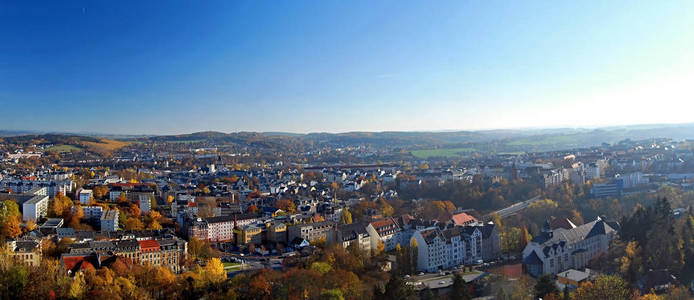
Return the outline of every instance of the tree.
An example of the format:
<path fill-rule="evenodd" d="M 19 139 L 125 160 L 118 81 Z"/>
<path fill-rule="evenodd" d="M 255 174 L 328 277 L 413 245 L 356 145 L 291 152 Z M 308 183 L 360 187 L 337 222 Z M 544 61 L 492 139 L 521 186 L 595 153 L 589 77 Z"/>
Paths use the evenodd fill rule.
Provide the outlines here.
<path fill-rule="evenodd" d="M 453 283 L 451 293 L 451 299 L 462 300 L 468 300 L 472 298 L 470 294 L 470 290 L 466 283 L 460 274 L 456 273 L 453 279 Z"/>
<path fill-rule="evenodd" d="M 340 222 L 340 223 L 345 224 L 351 224 L 352 222 L 352 215 L 348 208 L 344 208 L 341 213 Z"/>
<path fill-rule="evenodd" d="M 323 275 L 329 272 L 333 269 L 331 265 L 325 262 L 315 262 L 311 264 L 311 270 L 312 270 L 316 271 L 322 275 Z"/>
<path fill-rule="evenodd" d="M 37 225 L 35 221 L 31 220 L 25 222 L 25 230 L 28 232 L 30 232 L 36 229 L 37 227 Z"/>
<path fill-rule="evenodd" d="M 131 218 L 127 218 L 125 226 L 126 231 L 127 230 L 142 230 L 144 229 L 144 225 L 141 220 L 137 217 L 129 217 Z"/>
<path fill-rule="evenodd" d="M 253 204 L 249 206 L 247 210 L 248 213 L 257 213 L 259 209 L 255 204 Z"/>
<path fill-rule="evenodd" d="M 393 300 L 398 300 L 411 299 L 416 297 L 415 293 L 411 286 L 407 285 L 403 279 L 398 276 L 392 275 L 386 285 L 384 294 L 382 296 L 384 297 L 375 297 L 378 298 Z"/>
<path fill-rule="evenodd" d="M 327 289 L 322 292 L 320 296 L 320 300 L 344 300 L 344 297 L 342 291 L 338 289 Z"/>
<path fill-rule="evenodd" d="M 69 214 L 71 213 L 70 209 L 72 208 L 73 204 L 72 200 L 68 197 L 59 192 L 58 192 L 49 206 L 49 215 L 53 217 L 64 217 L 66 213 Z"/>
<path fill-rule="evenodd" d="M 520 249 L 524 249 L 529 242 L 531 241 L 532 237 L 529 233 L 527 228 L 524 223 L 521 227 L 521 244 L 519 248 Z"/>
<path fill-rule="evenodd" d="M 155 220 L 154 220 L 147 225 L 146 229 L 151 230 L 155 230 L 162 229 L 162 227 L 160 223 Z"/>
<path fill-rule="evenodd" d="M 385 245 L 379 238 L 377 246 L 377 253 L 382 253 L 385 249 Z"/>
<path fill-rule="evenodd" d="M 630 241 L 625 248 L 625 255 L 620 258 L 620 271 L 625 278 L 629 282 L 636 282 L 643 274 L 644 270 L 643 265 L 643 261 L 641 248 L 636 241 Z"/>
<path fill-rule="evenodd" d="M 420 299 L 425 300 L 436 300 L 438 299 L 431 289 L 427 288 L 426 288 L 422 290 L 420 294 Z M 503 300 L 505 299 L 500 299 Z"/>
<path fill-rule="evenodd" d="M 0 202 L 0 224 L 5 222 L 9 217 L 16 216 L 21 216 L 18 205 L 15 201 L 11 200 L 6 200 L 2 202 Z"/>
<path fill-rule="evenodd" d="M 125 205 L 129 202 L 128 201 L 127 197 L 124 192 L 121 192 L 119 196 L 116 198 L 118 203 L 121 205 Z"/>
<path fill-rule="evenodd" d="M 284 198 L 284 199 L 279 200 L 275 203 L 275 207 L 282 210 L 287 212 L 292 213 L 296 211 L 296 207 L 294 203 L 291 199 Z"/>
<path fill-rule="evenodd" d="M 577 300 L 599 300 L 603 299 L 626 300 L 630 298 L 630 292 L 627 283 L 618 276 L 610 275 L 601 275 L 596 278 L 594 282 L 587 282 L 582 284 L 572 295 L 572 299 Z"/>
<path fill-rule="evenodd" d="M 225 280 L 227 277 L 227 273 L 225 272 L 223 264 L 219 258 L 211 258 L 206 261 L 206 264 L 204 270 L 206 275 L 210 281 L 215 282 L 219 282 Z"/>
<path fill-rule="evenodd" d="M 410 264 L 412 273 L 413 273 L 417 270 L 418 266 L 418 243 L 416 239 L 411 239 L 410 242 Z"/>
<path fill-rule="evenodd" d="M 93 188 L 94 196 L 95 197 L 99 199 L 102 199 L 108 192 L 108 187 L 104 185 L 100 185 Z"/>
<path fill-rule="evenodd" d="M 74 207 L 74 213 L 71 209 L 71 214 L 69 214 L 69 219 L 70 220 L 67 220 L 68 225 L 73 228 L 77 228 L 79 225 L 81 221 L 84 216 L 84 213 L 82 208 L 81 205 L 78 205 Z M 66 213 L 64 212 L 63 216 L 67 216 L 68 214 L 64 214 Z"/>
<path fill-rule="evenodd" d="M 172 195 L 168 195 L 167 198 L 167 203 L 171 204 L 173 202 L 174 198 Z"/>
<path fill-rule="evenodd" d="M 534 288 L 536 298 L 546 298 L 547 295 L 551 295 L 558 296 L 559 294 L 559 289 L 553 280 L 553 276 L 549 274 L 546 274 L 539 277 L 536 284 Z"/>
<path fill-rule="evenodd" d="M 1 235 L 7 238 L 12 239 L 16 238 L 17 236 L 21 235 L 22 231 L 21 232 L 20 222 L 19 218 L 16 216 L 11 216 L 6 219 L 6 220 L 2 225 L 2 229 L 0 232 Z"/>

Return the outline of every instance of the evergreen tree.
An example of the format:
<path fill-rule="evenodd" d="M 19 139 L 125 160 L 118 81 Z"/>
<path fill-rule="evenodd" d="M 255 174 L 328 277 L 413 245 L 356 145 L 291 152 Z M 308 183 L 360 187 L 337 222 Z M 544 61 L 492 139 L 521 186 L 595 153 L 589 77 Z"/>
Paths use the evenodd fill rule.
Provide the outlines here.
<path fill-rule="evenodd" d="M 467 300 L 472 298 L 470 294 L 470 290 L 468 286 L 460 274 L 456 273 L 453 279 L 453 283 L 451 293 L 451 299 L 460 300 Z"/>
<path fill-rule="evenodd" d="M 544 298 L 547 294 L 552 294 L 555 296 L 559 296 L 559 290 L 553 279 L 553 276 L 549 274 L 546 274 L 539 277 L 537 282 L 534 288 L 536 298 Z"/>

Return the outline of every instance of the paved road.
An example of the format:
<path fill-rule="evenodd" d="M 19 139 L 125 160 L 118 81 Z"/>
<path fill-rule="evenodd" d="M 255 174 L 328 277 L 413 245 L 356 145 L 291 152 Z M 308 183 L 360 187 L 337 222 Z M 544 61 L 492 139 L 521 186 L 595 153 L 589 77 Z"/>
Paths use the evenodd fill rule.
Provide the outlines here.
<path fill-rule="evenodd" d="M 409 284 L 417 288 L 421 289 L 426 287 L 432 289 L 443 288 L 451 286 L 453 283 L 453 274 L 445 275 L 442 276 L 437 273 L 433 274 L 429 273 L 421 276 L 413 276 L 407 280 Z M 463 279 L 467 282 L 470 282 L 478 278 L 486 275 L 486 273 L 481 271 L 476 270 L 469 273 L 462 274 Z"/>
<path fill-rule="evenodd" d="M 540 196 L 539 195 L 532 198 L 522 202 L 517 203 L 505 208 L 504 208 L 497 211 L 495 212 L 502 218 L 508 217 L 517 213 L 528 207 L 528 206 L 536 201 L 540 200 Z M 484 219 L 489 219 L 490 215 L 486 215 Z"/>

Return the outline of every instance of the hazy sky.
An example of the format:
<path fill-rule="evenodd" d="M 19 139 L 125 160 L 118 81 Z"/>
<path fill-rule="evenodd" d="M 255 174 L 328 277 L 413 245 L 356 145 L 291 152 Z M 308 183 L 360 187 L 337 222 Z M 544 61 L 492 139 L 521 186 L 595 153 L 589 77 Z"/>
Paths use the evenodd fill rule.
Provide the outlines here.
<path fill-rule="evenodd" d="M 17 129 L 119 133 L 182 133 L 206 130 L 320 132 L 407 130 L 436 130 L 607 125 L 694 122 L 694 1 L 327 1 L 0 1 L 0 129 Z"/>

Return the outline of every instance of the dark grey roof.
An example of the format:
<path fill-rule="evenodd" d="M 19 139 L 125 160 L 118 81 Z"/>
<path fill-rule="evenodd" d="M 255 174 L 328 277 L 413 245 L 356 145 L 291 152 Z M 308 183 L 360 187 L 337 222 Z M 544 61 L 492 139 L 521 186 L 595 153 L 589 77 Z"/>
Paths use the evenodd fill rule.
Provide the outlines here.
<path fill-rule="evenodd" d="M 138 241 L 134 239 L 129 239 L 131 240 L 124 240 L 118 241 L 117 240 L 115 249 L 119 251 L 134 251 L 139 249 L 139 245 Z"/>
<path fill-rule="evenodd" d="M 33 251 L 37 248 L 39 247 L 40 243 L 35 241 L 17 241 L 16 243 L 16 247 L 15 251 L 20 252 L 29 252 Z"/>
<path fill-rule="evenodd" d="M 532 253 L 524 258 L 523 261 L 524 264 L 531 265 L 537 265 L 542 264 L 542 262 L 534 250 Z"/>
<path fill-rule="evenodd" d="M 482 226 L 479 227 L 479 228 L 482 233 L 482 237 L 485 239 L 489 238 L 492 234 L 496 226 L 493 224 L 492 224 L 487 223 Z"/>

